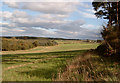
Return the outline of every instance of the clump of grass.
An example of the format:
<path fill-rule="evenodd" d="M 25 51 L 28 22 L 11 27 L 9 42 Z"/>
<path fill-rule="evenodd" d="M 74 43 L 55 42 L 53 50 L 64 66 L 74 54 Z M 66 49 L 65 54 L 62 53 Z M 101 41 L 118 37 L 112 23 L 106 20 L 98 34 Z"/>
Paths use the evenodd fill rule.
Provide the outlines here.
<path fill-rule="evenodd" d="M 97 55 L 93 52 L 91 51 L 86 52 L 83 56 L 79 56 L 73 59 L 73 61 L 68 63 L 68 64 L 65 71 L 61 73 L 61 71 L 58 75 L 58 78 L 55 80 L 60 81 L 120 81 L 120 72 L 119 67 L 120 69 L 120 64 L 118 59 L 114 57 L 115 58 L 111 57 L 102 57 L 98 55 Z"/>

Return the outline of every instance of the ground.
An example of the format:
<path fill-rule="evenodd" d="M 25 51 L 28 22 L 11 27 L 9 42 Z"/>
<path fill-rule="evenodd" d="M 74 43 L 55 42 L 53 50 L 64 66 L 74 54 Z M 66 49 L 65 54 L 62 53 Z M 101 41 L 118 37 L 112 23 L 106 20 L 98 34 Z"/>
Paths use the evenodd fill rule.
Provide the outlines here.
<path fill-rule="evenodd" d="M 3 52 L 2 66 L 3 72 L 3 81 L 51 81 L 57 78 L 58 76 L 59 71 L 63 71 L 64 72 L 65 67 L 66 69 L 67 62 L 69 62 L 73 60 L 76 57 L 84 54 L 87 50 L 92 49 L 94 49 L 100 44 L 96 43 L 88 43 L 80 42 L 76 41 L 76 42 L 71 41 L 67 42 L 61 41 L 56 41 L 60 43 L 59 44 L 55 46 L 50 46 L 48 47 L 44 46 L 42 47 L 40 46 L 33 49 L 27 50 L 11 51 Z"/>

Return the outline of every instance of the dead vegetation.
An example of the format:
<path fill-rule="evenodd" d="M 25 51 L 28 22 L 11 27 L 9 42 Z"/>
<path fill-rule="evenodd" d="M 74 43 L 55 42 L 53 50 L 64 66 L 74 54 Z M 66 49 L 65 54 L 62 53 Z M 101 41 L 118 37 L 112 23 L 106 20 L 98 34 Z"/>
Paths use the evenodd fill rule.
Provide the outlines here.
<path fill-rule="evenodd" d="M 114 59 L 111 57 L 102 57 L 97 55 L 93 52 L 91 51 L 89 51 L 84 54 L 84 55 L 74 58 L 72 62 L 68 63 L 64 72 L 60 72 L 58 76 L 60 77 L 57 78 L 57 82 L 58 80 L 61 81 L 120 81 L 119 79 L 120 77 L 120 72 L 119 68 L 120 68 L 119 60 L 117 58 L 117 61 L 114 57 Z"/>

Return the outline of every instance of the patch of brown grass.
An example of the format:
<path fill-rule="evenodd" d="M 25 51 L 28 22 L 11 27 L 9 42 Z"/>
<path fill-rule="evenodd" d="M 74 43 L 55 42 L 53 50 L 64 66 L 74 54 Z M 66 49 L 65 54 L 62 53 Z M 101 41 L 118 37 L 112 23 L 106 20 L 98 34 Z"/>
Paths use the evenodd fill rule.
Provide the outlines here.
<path fill-rule="evenodd" d="M 104 59 L 104 57 L 101 57 L 97 55 L 91 51 L 89 51 L 87 52 L 81 56 L 81 55 L 73 59 L 73 61 L 68 63 L 64 72 L 60 72 L 58 75 L 58 78 L 55 80 L 60 81 L 120 81 L 119 79 L 120 77 L 120 72 L 119 70 L 120 66 L 118 62 L 117 61 L 117 65 L 115 65 L 108 61 L 111 60 L 110 58 Z"/>

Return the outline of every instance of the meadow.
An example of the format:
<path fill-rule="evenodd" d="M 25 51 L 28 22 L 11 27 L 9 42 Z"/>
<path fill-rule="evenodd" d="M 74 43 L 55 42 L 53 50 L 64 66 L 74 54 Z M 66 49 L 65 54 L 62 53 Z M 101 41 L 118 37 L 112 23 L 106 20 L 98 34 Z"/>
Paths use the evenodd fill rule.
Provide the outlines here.
<path fill-rule="evenodd" d="M 58 78 L 59 76 L 60 70 L 61 72 L 61 73 L 65 71 L 67 64 L 73 60 L 74 60 L 75 57 L 82 56 L 87 50 L 92 49 L 94 49 L 100 44 L 96 43 L 89 43 L 77 41 L 68 41 L 68 43 L 65 42 L 67 41 L 63 41 L 57 40 L 56 42 L 60 43 L 59 44 L 55 46 L 39 46 L 35 48 L 27 50 L 9 51 L 3 51 L 2 62 L 2 68 L 3 72 L 2 73 L 3 81 L 52 81 Z"/>
<path fill-rule="evenodd" d="M 2 54 L 2 78 L 3 81 L 120 81 L 120 60 L 118 56 L 114 56 L 114 58 L 111 56 L 106 56 L 98 55 L 96 51 L 94 49 L 98 47 L 101 44 L 99 43 L 95 43 L 85 42 L 73 40 L 57 40 L 55 41 L 59 44 L 58 45 L 52 46 L 40 46 L 30 49 L 26 50 L 8 51 L 3 51 Z"/>

